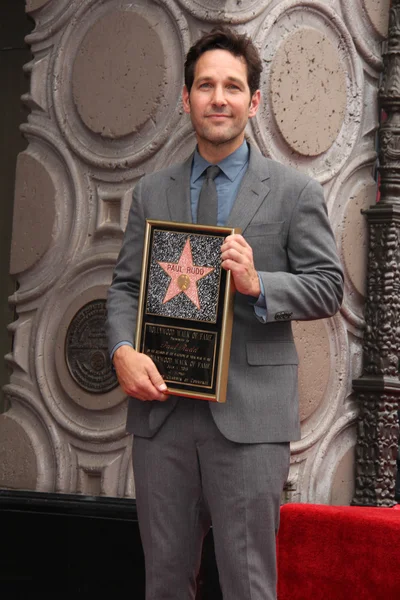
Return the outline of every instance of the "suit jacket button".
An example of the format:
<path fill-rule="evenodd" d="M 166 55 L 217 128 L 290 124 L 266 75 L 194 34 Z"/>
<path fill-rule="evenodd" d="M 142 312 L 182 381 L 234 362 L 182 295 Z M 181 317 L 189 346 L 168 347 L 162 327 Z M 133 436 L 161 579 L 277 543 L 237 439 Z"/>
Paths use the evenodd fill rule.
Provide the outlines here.
<path fill-rule="evenodd" d="M 281 312 L 277 312 L 274 317 L 275 320 L 289 320 L 291 317 L 293 313 L 288 311 L 279 311 Z"/>

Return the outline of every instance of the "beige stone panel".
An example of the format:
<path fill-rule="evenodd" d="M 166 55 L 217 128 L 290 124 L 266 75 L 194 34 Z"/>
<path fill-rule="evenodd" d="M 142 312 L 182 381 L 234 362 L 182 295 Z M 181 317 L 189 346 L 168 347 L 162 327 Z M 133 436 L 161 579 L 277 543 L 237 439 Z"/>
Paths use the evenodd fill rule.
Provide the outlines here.
<path fill-rule="evenodd" d="M 335 505 L 349 505 L 354 497 L 355 483 L 355 446 L 349 448 L 339 462 L 333 476 L 331 491 L 331 499 L 330 504 Z"/>
<path fill-rule="evenodd" d="M 344 67 L 334 46 L 328 38 L 313 28 L 304 28 L 287 37 L 278 49 L 273 62 L 271 76 L 271 95 L 273 112 L 278 127 L 286 142 L 297 152 L 306 156 L 316 156 L 329 149 L 337 137 L 343 122 L 346 106 L 346 80 Z"/>
<path fill-rule="evenodd" d="M 299 382 L 300 416 L 301 422 L 305 421 L 308 417 L 314 413 L 322 403 L 327 389 L 330 373 L 330 349 L 327 329 L 322 320 L 312 321 L 294 322 L 293 325 L 296 347 L 299 355 Z"/>
<path fill-rule="evenodd" d="M 0 416 L 0 488 L 33 490 L 36 488 L 37 474 L 36 456 L 35 451 L 29 438 L 19 423 L 8 417 L 6 413 Z"/>
<path fill-rule="evenodd" d="M 72 78 L 73 96 L 80 117 L 90 130 L 107 138 L 117 138 L 139 131 L 149 121 L 154 120 L 166 85 L 166 72 L 163 47 L 158 34 L 142 16 L 125 11 L 115 11 L 100 18 L 89 30 L 85 36 L 75 60 Z"/>
<path fill-rule="evenodd" d="M 34 11 L 42 7 L 50 2 L 50 0 L 25 0 L 26 2 L 26 12 L 29 13 Z"/>
<path fill-rule="evenodd" d="M 376 198 L 376 184 L 372 178 L 369 182 L 364 184 L 355 195 L 348 203 L 343 218 L 342 243 L 342 254 L 347 276 L 352 285 L 356 291 L 361 297 L 365 296 L 368 242 L 368 233 L 366 217 L 361 214 L 361 210 L 366 209 L 375 204 Z"/>
<path fill-rule="evenodd" d="M 370 18 L 373 25 L 376 30 L 382 37 L 386 37 L 388 32 L 389 12 L 390 8 L 391 0 L 363 0 L 364 7 L 367 13 Z"/>
<path fill-rule="evenodd" d="M 15 275 L 28 269 L 38 262 L 48 249 L 51 242 L 55 215 L 55 199 L 56 191 L 51 177 L 44 165 L 28 153 L 24 152 L 19 155 L 17 161 L 13 224 L 10 266 L 10 273 Z"/>

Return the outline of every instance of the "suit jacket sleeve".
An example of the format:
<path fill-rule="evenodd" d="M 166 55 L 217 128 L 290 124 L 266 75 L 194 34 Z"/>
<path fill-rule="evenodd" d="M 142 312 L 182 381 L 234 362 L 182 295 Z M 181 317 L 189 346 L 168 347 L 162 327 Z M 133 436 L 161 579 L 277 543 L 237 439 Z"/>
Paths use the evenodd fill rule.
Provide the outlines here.
<path fill-rule="evenodd" d="M 141 179 L 135 188 L 122 246 L 117 261 L 111 286 L 108 292 L 106 330 L 110 353 L 118 342 L 125 340 L 134 343 L 134 339 L 139 295 L 145 225 L 145 217 L 142 202 L 143 179 Z"/>
<path fill-rule="evenodd" d="M 264 284 L 267 309 L 267 322 L 283 320 L 308 320 L 329 317 L 338 312 L 343 296 L 343 273 L 337 253 L 335 241 L 328 216 L 322 188 L 316 181 L 310 179 L 300 193 L 291 215 L 286 242 L 286 250 L 289 268 L 287 271 L 261 272 L 260 275 Z"/>

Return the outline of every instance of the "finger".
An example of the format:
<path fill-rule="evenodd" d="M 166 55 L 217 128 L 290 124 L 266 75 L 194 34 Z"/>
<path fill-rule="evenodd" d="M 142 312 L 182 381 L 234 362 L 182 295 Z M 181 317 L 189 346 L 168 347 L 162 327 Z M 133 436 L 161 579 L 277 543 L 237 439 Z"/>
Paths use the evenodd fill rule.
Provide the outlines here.
<path fill-rule="evenodd" d="M 160 391 L 152 382 L 146 369 L 141 375 L 136 374 L 134 378 L 130 377 L 126 379 L 122 378 L 119 378 L 120 385 L 126 394 L 139 400 L 144 401 L 160 400 L 162 401 L 167 399 L 167 396 Z"/>
<path fill-rule="evenodd" d="M 147 369 L 148 376 L 151 383 L 158 391 L 162 393 L 166 392 L 167 388 L 163 378 L 152 360 Z"/>
<path fill-rule="evenodd" d="M 231 260 L 238 263 L 245 264 L 251 264 L 252 260 L 251 255 L 242 249 L 238 250 L 234 248 L 230 248 L 222 253 L 221 256 L 222 261 Z"/>
<path fill-rule="evenodd" d="M 141 399 L 145 401 L 165 401 L 169 397 L 164 393 L 167 391 L 167 387 L 162 377 L 152 359 L 146 355 L 142 355 L 144 359 L 144 363 L 145 367 L 144 376 L 141 382 Z"/>
<path fill-rule="evenodd" d="M 222 259 L 228 256 L 234 257 L 235 255 L 245 257 L 249 260 L 252 256 L 252 251 L 250 247 L 247 247 L 236 244 L 232 244 L 221 249 L 221 257 Z"/>
<path fill-rule="evenodd" d="M 224 243 L 234 241 L 236 241 L 240 243 L 247 243 L 243 236 L 240 234 L 231 234 L 225 238 Z"/>
<path fill-rule="evenodd" d="M 245 264 L 239 262 L 231 259 L 227 259 L 221 263 L 221 267 L 225 269 L 226 270 L 230 270 L 235 275 L 244 276 L 248 273 L 248 269 L 247 269 Z"/>
<path fill-rule="evenodd" d="M 133 389 L 124 390 L 127 394 L 141 401 L 165 401 L 168 397 L 167 395 L 160 392 L 158 390 L 151 382 L 148 378 L 146 382 L 140 386 L 136 385 Z"/>
<path fill-rule="evenodd" d="M 233 245 L 237 245 L 243 247 L 249 247 L 249 245 L 242 235 L 238 234 L 233 234 L 226 237 L 222 246 L 221 245 L 221 249 L 225 246 L 229 247 Z"/>
<path fill-rule="evenodd" d="M 161 392 L 152 382 L 149 377 L 143 385 L 138 391 L 138 393 L 134 396 L 143 401 L 163 401 L 167 400 L 168 396 L 167 394 Z M 166 385 L 165 388 L 166 391 Z"/>

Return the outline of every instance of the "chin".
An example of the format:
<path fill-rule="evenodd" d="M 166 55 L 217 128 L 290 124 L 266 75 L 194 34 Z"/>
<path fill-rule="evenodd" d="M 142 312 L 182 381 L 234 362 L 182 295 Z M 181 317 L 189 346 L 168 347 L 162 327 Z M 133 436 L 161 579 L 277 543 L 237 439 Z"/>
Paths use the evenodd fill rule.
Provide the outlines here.
<path fill-rule="evenodd" d="M 218 145 L 229 142 L 233 140 L 238 136 L 236 135 L 232 135 L 228 133 L 224 132 L 210 132 L 204 136 L 204 139 L 211 143 Z"/>

